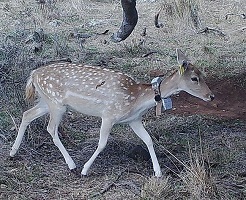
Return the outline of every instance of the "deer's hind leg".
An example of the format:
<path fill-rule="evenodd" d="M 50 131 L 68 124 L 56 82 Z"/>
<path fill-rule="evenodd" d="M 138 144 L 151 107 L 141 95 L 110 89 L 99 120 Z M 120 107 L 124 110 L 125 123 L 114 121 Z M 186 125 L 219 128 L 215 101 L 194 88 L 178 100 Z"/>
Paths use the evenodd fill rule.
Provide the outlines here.
<path fill-rule="evenodd" d="M 49 132 L 53 139 L 54 144 L 56 145 L 62 154 L 65 160 L 68 165 L 69 169 L 71 170 L 76 168 L 76 166 L 73 160 L 65 148 L 60 140 L 58 133 L 58 127 L 61 120 L 62 116 L 66 110 L 66 107 L 55 104 L 51 104 L 53 105 L 49 105 L 50 109 L 50 119 L 47 127 L 47 131 Z"/>
<path fill-rule="evenodd" d="M 23 113 L 23 116 L 21 124 L 19 128 L 18 134 L 10 152 L 10 156 L 13 157 L 16 153 L 19 148 L 24 135 L 26 129 L 29 124 L 34 120 L 42 116 L 47 113 L 48 113 L 48 106 L 45 102 L 41 101 L 37 104 L 37 105 L 32 108 L 28 110 Z"/>

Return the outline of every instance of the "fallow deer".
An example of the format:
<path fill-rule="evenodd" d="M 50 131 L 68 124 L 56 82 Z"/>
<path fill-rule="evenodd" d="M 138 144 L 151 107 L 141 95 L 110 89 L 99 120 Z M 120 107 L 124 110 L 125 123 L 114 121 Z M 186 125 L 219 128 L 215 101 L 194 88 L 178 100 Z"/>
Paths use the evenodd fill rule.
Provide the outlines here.
<path fill-rule="evenodd" d="M 93 162 L 106 145 L 112 126 L 119 123 L 128 123 L 133 130 L 144 142 L 147 146 L 152 160 L 155 176 L 160 177 L 162 173 L 154 150 L 152 140 L 142 123 L 142 116 L 147 110 L 156 105 L 155 96 L 155 92 L 151 84 L 143 84 L 135 82 L 131 77 L 119 72 L 104 68 L 68 63 L 61 63 L 57 64 L 52 64 L 32 71 L 26 87 L 26 97 L 31 98 L 36 94 L 39 99 L 39 103 L 31 109 L 24 112 L 22 120 L 17 137 L 10 153 L 11 158 L 15 155 L 19 147 L 27 127 L 33 120 L 49 112 L 50 117 L 47 129 L 53 138 L 54 144 L 58 147 L 70 169 L 75 169 L 76 165 L 61 142 L 58 135 L 58 126 L 62 117 L 68 106 L 79 112 L 89 115 L 101 117 L 102 121 L 98 146 L 91 158 L 86 162 L 81 173 L 82 175 L 86 175 Z M 184 54 L 179 50 L 177 50 L 177 59 L 180 65 L 179 69 L 160 83 L 158 91 L 162 99 L 182 90 L 205 101 L 210 101 L 214 99 L 214 96 L 206 84 L 200 71 L 190 63 Z"/>

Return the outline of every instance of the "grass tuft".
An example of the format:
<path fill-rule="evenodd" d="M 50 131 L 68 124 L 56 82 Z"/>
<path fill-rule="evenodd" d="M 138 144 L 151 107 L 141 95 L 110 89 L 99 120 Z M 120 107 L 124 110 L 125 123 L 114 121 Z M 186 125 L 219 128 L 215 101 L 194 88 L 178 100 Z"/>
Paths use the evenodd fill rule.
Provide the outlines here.
<path fill-rule="evenodd" d="M 141 193 L 141 198 L 150 200 L 161 199 L 173 199 L 173 192 L 169 178 L 169 177 L 158 178 L 154 177 L 149 177 L 151 178 L 148 178 L 142 188 Z"/>
<path fill-rule="evenodd" d="M 198 153 L 197 151 L 192 151 L 190 147 L 189 154 L 189 163 L 185 165 L 184 171 L 179 174 L 180 179 L 181 178 L 183 185 L 189 194 L 191 198 L 192 199 L 196 200 L 211 199 L 217 199 L 218 197 L 217 193 L 217 189 L 209 168 L 209 166 L 206 166 L 205 160 L 203 152 Z"/>

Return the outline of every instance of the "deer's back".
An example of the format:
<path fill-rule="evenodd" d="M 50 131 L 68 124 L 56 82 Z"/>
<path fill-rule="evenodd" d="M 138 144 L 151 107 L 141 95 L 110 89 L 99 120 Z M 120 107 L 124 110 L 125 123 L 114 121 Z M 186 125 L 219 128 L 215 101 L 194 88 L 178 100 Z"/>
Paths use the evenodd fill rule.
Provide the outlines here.
<path fill-rule="evenodd" d="M 136 82 L 128 76 L 119 72 L 103 68 L 91 66 L 66 63 L 61 63 L 59 64 L 54 64 L 39 68 L 33 72 L 32 76 L 36 89 L 40 96 L 60 105 L 68 105 L 80 112 L 91 115 L 102 116 L 103 112 L 109 112 L 113 109 L 120 111 L 118 112 L 125 111 L 129 107 L 136 98 L 135 93 Z"/>

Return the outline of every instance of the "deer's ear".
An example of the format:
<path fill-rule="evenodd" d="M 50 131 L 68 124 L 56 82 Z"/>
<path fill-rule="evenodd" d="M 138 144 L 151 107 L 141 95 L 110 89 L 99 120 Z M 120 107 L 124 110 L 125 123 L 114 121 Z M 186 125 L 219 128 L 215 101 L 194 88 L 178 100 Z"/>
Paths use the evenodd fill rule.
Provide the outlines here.
<path fill-rule="evenodd" d="M 183 61 L 182 65 L 179 66 L 179 74 L 182 75 L 183 75 L 187 68 L 188 68 L 188 64 L 187 61 Z"/>
<path fill-rule="evenodd" d="M 187 65 L 188 59 L 185 55 L 180 49 L 176 49 L 177 59 L 177 60 L 179 64 L 179 65 L 183 65 L 185 62 Z"/>

